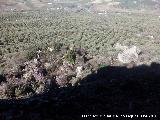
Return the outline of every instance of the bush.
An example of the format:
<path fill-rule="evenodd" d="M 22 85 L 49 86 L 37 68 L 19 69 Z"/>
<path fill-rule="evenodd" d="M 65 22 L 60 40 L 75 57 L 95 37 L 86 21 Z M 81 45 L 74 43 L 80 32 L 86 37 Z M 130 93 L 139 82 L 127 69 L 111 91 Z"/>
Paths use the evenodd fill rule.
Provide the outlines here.
<path fill-rule="evenodd" d="M 54 50 L 58 52 L 59 50 L 60 52 L 60 50 L 63 45 L 62 43 L 54 43 Z"/>
<path fill-rule="evenodd" d="M 68 50 L 66 54 L 64 54 L 64 59 L 66 60 L 71 64 L 75 64 L 76 58 L 76 54 L 75 50 Z"/>
<path fill-rule="evenodd" d="M 30 50 L 32 51 L 28 51 L 26 55 L 26 57 L 28 60 L 32 60 L 35 56 L 36 58 L 37 51 L 35 50 Z"/>

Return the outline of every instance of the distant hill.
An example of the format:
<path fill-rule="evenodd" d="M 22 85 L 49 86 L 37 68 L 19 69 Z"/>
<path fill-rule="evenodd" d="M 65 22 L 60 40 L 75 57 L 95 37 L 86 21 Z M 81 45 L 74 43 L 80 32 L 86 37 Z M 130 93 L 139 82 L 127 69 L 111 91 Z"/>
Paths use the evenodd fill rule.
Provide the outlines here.
<path fill-rule="evenodd" d="M 82 4 L 81 6 L 88 4 L 93 5 L 94 5 L 95 10 L 99 10 L 99 7 L 102 10 L 111 9 L 113 10 L 114 8 L 123 9 L 141 10 L 160 10 L 160 1 L 158 0 L 1 0 L 0 3 L 0 10 L 27 10 L 41 8 L 50 8 L 55 7 L 55 4 Z"/>
<path fill-rule="evenodd" d="M 54 3 L 81 3 L 86 4 L 90 3 L 95 5 L 99 5 L 99 4 L 103 5 L 108 8 L 108 7 L 111 8 L 129 9 L 134 9 L 143 10 L 147 9 L 148 10 L 159 10 L 160 8 L 160 1 L 158 0 L 1 0 L 0 3 L 0 10 L 26 10 L 35 8 L 52 7 Z"/>
<path fill-rule="evenodd" d="M 159 11 L 160 7 L 160 1 L 158 0 L 115 0 L 121 2 L 121 7 L 131 9 L 148 9 L 157 10 L 158 9 Z"/>
<path fill-rule="evenodd" d="M 113 7 L 127 9 L 135 9 L 144 10 L 146 9 L 149 10 L 147 9 L 152 10 L 159 10 L 160 8 L 160 1 L 158 0 L 92 0 L 92 3 L 97 4 L 105 4 L 106 7 Z"/>
<path fill-rule="evenodd" d="M 48 0 L 17 0 L 19 1 L 15 0 L 1 0 L 0 3 L 0 9 L 3 10 L 27 10 L 35 8 L 40 8 L 45 6 L 50 1 Z"/>

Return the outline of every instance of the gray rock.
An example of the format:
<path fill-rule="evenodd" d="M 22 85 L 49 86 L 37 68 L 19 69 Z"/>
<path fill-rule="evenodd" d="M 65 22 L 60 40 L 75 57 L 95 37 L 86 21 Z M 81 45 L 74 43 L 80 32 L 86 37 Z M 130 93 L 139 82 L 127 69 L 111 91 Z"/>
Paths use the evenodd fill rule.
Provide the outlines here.
<path fill-rule="evenodd" d="M 118 54 L 118 60 L 123 63 L 127 63 L 136 62 L 138 59 L 137 47 L 135 46 L 131 47 L 133 48 L 126 49 L 121 53 Z"/>

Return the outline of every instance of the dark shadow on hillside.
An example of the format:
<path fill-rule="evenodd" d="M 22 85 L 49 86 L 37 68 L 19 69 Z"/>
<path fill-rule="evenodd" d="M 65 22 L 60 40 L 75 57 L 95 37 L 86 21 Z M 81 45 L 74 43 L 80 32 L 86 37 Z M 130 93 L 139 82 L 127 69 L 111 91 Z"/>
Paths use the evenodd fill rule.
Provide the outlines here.
<path fill-rule="evenodd" d="M 40 96 L 35 96 L 35 97 L 23 100 L 0 100 L 0 111 L 1 109 L 0 116 L 1 120 L 11 117 L 12 118 L 8 120 L 31 120 L 29 119 L 38 120 L 51 120 L 52 118 L 57 119 L 71 120 L 80 119 L 82 114 L 96 114 L 100 115 L 115 114 L 149 114 L 147 115 L 153 114 L 158 116 L 160 112 L 159 107 L 160 109 L 160 64 L 152 63 L 150 67 L 145 65 L 139 66 L 129 69 L 125 67 L 112 67 L 110 66 L 99 69 L 96 74 L 92 74 L 83 79 L 80 86 L 63 88 L 55 89 L 50 91 L 50 92 Z"/>

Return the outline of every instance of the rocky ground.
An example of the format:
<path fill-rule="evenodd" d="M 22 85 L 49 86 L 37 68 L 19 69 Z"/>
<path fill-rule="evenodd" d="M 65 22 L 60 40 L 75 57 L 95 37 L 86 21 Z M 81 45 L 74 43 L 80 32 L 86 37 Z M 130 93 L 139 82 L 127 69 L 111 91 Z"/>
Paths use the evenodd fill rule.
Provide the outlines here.
<path fill-rule="evenodd" d="M 46 92 L 51 88 L 56 88 L 72 86 L 76 85 L 80 79 L 82 79 L 97 68 L 95 59 L 91 56 L 88 56 L 85 50 L 84 49 L 71 47 L 71 48 L 66 47 L 62 47 L 60 43 L 57 43 L 54 48 L 49 47 L 43 50 L 38 49 L 34 49 L 30 51 L 28 51 L 24 56 L 20 53 L 13 54 L 10 56 L 5 57 L 2 59 L 4 67 L 4 68 L 1 74 L 1 99 L 5 99 L 14 98 L 18 99 L 22 97 L 26 98 L 27 97 L 37 94 L 41 94 Z"/>
<path fill-rule="evenodd" d="M 30 50 L 23 59 L 21 55 L 21 62 L 12 64 L 13 60 L 12 58 L 12 63 L 6 61 L 5 68 L 0 76 L 1 80 L 0 93 L 1 91 L 0 110 L 0 116 L 1 120 L 23 120 L 21 119 L 27 120 L 31 119 L 35 120 L 68 119 L 84 119 L 81 115 L 92 115 L 87 117 L 93 119 L 93 115 L 98 119 L 106 118 L 106 115 L 112 114 L 112 117 L 117 114 L 122 120 L 123 118 L 122 114 L 136 114 L 140 115 L 146 114 L 154 119 L 158 119 L 159 113 L 159 79 L 160 75 L 158 71 L 160 70 L 160 65 L 156 63 L 153 63 L 149 66 L 145 65 L 128 67 L 124 66 L 115 66 L 114 60 L 107 60 L 107 58 L 88 54 L 86 50 L 72 46 L 65 46 L 60 44 L 56 44 L 56 47 L 49 47 L 42 50 Z M 13 59 L 17 61 L 18 57 L 17 57 Z M 133 63 L 128 63 L 127 66 Z M 136 119 L 142 119 L 141 117 Z"/>

